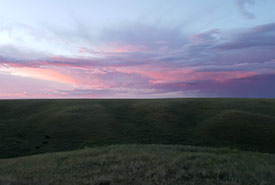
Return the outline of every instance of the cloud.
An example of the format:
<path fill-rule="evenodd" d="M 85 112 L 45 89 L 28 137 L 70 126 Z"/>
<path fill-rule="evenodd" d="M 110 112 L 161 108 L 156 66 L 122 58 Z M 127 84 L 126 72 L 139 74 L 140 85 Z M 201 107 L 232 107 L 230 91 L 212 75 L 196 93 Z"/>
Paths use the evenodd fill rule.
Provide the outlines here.
<path fill-rule="evenodd" d="M 98 47 L 82 45 L 75 48 L 78 55 L 68 56 L 62 56 L 38 54 L 35 58 L 29 57 L 24 50 L 16 49 L 2 50 L 6 52 L 0 55 L 0 73 L 10 74 L 14 76 L 39 80 L 43 83 L 50 81 L 61 84 L 59 87 L 55 85 L 47 90 L 35 92 L 40 97 L 96 97 L 100 98 L 117 97 L 172 97 L 195 96 L 244 96 L 246 92 L 248 97 L 269 97 L 273 95 L 266 91 L 273 92 L 273 88 L 265 88 L 259 84 L 270 85 L 275 73 L 275 38 L 275 23 L 271 23 L 241 30 L 224 30 L 215 29 L 200 33 L 187 34 L 177 30 L 151 26 L 137 24 L 113 29 L 109 28 L 102 32 L 103 41 Z M 31 95 L 30 90 L 24 96 Z M 250 90 L 242 90 L 243 86 Z M 12 50 L 14 54 L 7 52 Z"/>
<path fill-rule="evenodd" d="M 233 38 L 230 38 L 230 41 L 223 43 L 218 46 L 221 49 L 229 50 L 234 49 L 240 49 L 256 47 L 258 48 L 267 47 L 275 47 L 275 23 L 271 23 L 267 24 L 261 25 L 245 31 L 244 32 L 240 32 L 234 35 L 233 34 Z"/>
<path fill-rule="evenodd" d="M 275 78 L 275 73 L 271 74 L 268 74 L 258 75 L 247 77 L 236 79 L 232 79 L 225 82 L 220 82 L 208 80 L 209 81 L 198 81 L 188 86 L 190 89 L 197 90 L 199 96 L 212 97 L 238 97 L 261 98 L 274 98 L 275 90 L 275 86 L 273 85 Z"/>
<path fill-rule="evenodd" d="M 249 19 L 254 19 L 255 17 L 256 16 L 252 13 L 247 11 L 245 6 L 248 4 L 253 5 L 255 2 L 255 0 L 235 0 L 235 4 L 238 11 L 244 18 Z"/>
<path fill-rule="evenodd" d="M 52 81 L 60 83 L 74 84 L 76 83 L 72 78 L 61 73 L 57 71 L 50 69 L 37 68 L 29 67 L 2 67 L 1 69 L 0 67 L 0 72 L 8 73 L 12 75 L 23 77 L 27 77 L 37 79 L 43 80 Z"/>
<path fill-rule="evenodd" d="M 8 44 L 3 44 L 5 45 L 0 45 L 0 56 L 5 56 L 7 57 L 12 56 L 13 58 L 28 59 L 33 59 L 37 58 L 46 57 L 50 54 L 46 52 L 37 51 L 32 49 L 29 49 L 25 47 L 15 47 L 14 45 Z"/>

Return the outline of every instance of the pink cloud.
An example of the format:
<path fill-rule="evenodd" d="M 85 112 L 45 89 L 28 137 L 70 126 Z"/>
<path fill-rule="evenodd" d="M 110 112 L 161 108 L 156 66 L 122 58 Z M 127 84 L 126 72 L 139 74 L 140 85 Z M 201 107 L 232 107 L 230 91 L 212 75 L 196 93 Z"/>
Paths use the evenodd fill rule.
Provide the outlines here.
<path fill-rule="evenodd" d="M 109 42 L 107 46 L 101 47 L 100 46 L 97 50 L 91 49 L 89 49 L 85 47 L 81 47 L 77 50 L 80 54 L 85 53 L 90 54 L 94 56 L 107 56 L 119 54 L 135 52 L 148 52 L 149 50 L 143 45 L 137 45 L 139 46 L 127 44 L 122 44 L 115 42 Z"/>
<path fill-rule="evenodd" d="M 126 67 L 114 68 L 114 70 L 119 72 L 131 74 L 136 73 L 147 77 L 150 78 L 150 83 L 155 84 L 168 83 L 185 82 L 203 80 L 215 80 L 221 82 L 226 81 L 232 79 L 236 79 L 253 76 L 257 74 L 256 72 L 232 71 L 214 71 L 210 72 L 198 71 L 190 69 L 181 69 L 183 68 L 178 69 L 161 67 L 152 69 L 150 66 L 142 66 L 138 68 L 134 67 Z"/>
<path fill-rule="evenodd" d="M 9 73 L 12 75 L 31 78 L 43 80 L 53 81 L 61 83 L 75 84 L 76 82 L 74 79 L 55 70 L 51 69 L 42 68 L 24 67 L 20 67 L 16 66 L 16 67 L 13 66 L 11 67 L 0 68 L 0 71 Z"/>
<path fill-rule="evenodd" d="M 230 83 L 233 89 L 234 82 L 239 83 L 245 83 L 243 79 L 250 80 L 253 85 L 253 80 L 257 80 L 256 75 L 274 74 L 274 64 L 272 61 L 274 57 L 274 32 L 275 28 L 274 24 L 264 25 L 242 31 L 235 34 L 224 33 L 218 30 L 213 30 L 181 37 L 181 34 L 175 34 L 173 31 L 166 34 L 165 30 L 157 33 L 163 33 L 154 37 L 153 33 L 147 34 L 147 28 L 145 36 L 141 35 L 133 34 L 131 38 L 125 36 L 123 30 L 117 35 L 118 39 L 110 39 L 102 43 L 97 47 L 79 47 L 77 55 L 67 56 L 54 56 L 42 57 L 38 59 L 16 58 L 17 55 L 11 56 L 4 55 L 0 56 L 0 72 L 21 78 L 29 78 L 33 80 L 38 80 L 41 84 L 50 82 L 50 83 L 59 85 L 48 86 L 50 90 L 45 90 L 38 85 L 35 86 L 29 85 L 29 90 L 25 96 L 21 87 L 18 96 L 69 97 L 113 97 L 111 96 L 120 97 L 148 96 L 157 97 L 169 94 L 185 95 L 186 91 L 190 90 L 199 91 L 206 91 L 213 86 L 225 88 L 223 87 Z M 10 81 L 13 85 L 10 92 L 1 90 L 2 96 L 11 96 L 12 93 L 16 94 L 16 86 L 22 82 L 18 79 L 14 79 Z M 2 89 L 9 88 L 9 84 L 3 85 L 3 80 L 0 83 Z M 264 80 L 270 81 L 271 76 L 265 76 Z M 113 32 L 109 33 L 113 36 Z"/>

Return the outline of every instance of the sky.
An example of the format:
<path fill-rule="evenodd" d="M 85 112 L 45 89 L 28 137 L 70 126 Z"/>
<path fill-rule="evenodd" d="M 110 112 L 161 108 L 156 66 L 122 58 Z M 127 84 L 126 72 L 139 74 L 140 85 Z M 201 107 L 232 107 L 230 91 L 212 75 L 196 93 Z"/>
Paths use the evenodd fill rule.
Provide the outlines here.
<path fill-rule="evenodd" d="M 170 0 L 115 0 L 0 0 L 0 99 L 61 98 L 166 98 L 189 97 L 236 97 L 259 98 L 275 98 L 275 0 Z"/>

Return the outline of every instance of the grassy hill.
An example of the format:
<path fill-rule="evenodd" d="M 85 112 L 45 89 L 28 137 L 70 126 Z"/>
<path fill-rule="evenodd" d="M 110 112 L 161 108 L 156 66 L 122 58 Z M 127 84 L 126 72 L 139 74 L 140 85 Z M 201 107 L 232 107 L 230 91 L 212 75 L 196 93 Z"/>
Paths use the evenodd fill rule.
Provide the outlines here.
<path fill-rule="evenodd" d="M 65 185 L 83 185 L 87 184 L 96 185 L 172 185 L 182 185 L 186 184 L 201 185 L 212 185 L 216 184 L 223 185 L 271 185 L 275 184 L 275 155 L 250 152 L 242 152 L 237 150 L 205 148 L 204 147 L 151 145 L 117 145 L 101 147 L 89 148 L 75 151 L 45 154 L 8 159 L 0 159 L 0 184 L 19 185 L 50 185 L 54 184 Z"/>
<path fill-rule="evenodd" d="M 180 144 L 223 147 L 229 147 L 247 150 L 265 152 L 275 152 L 275 99 L 156 99 L 154 100 L 0 100 L 0 158 L 14 157 L 41 153 L 74 150 L 82 148 L 86 146 L 99 146 L 113 144 Z"/>

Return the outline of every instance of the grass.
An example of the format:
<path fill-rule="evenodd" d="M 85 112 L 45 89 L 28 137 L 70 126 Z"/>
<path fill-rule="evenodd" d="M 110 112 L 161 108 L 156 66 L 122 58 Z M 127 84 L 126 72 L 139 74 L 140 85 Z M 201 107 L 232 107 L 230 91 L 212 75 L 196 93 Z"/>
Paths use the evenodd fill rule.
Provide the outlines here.
<path fill-rule="evenodd" d="M 210 185 L 214 184 L 229 185 L 275 185 L 275 153 L 275 124 L 275 99 L 157 99 L 153 100 L 0 100 L 0 164 L 0 185 L 83 185 L 87 184 L 96 185 L 168 185 L 201 184 Z M 206 147 L 211 146 L 216 148 Z"/>
<path fill-rule="evenodd" d="M 156 99 L 154 100 L 4 100 L 0 101 L 0 158 L 6 158 L 51 152 L 66 151 L 87 147 L 103 146 L 113 144 L 171 144 L 228 147 L 245 150 L 275 153 L 275 99 Z"/>
<path fill-rule="evenodd" d="M 110 146 L 89 148 L 75 151 L 54 153 L 7 159 L 0 159 L 0 184 L 11 185 L 51 185 L 55 184 L 64 185 L 83 185 L 87 184 L 96 185 L 183 185 L 202 185 L 200 184 L 209 185 L 217 184 L 224 185 L 271 185 L 275 184 L 275 155 L 252 152 L 244 152 L 224 148 L 220 149 L 201 147 L 162 145 L 114 145 Z"/>

